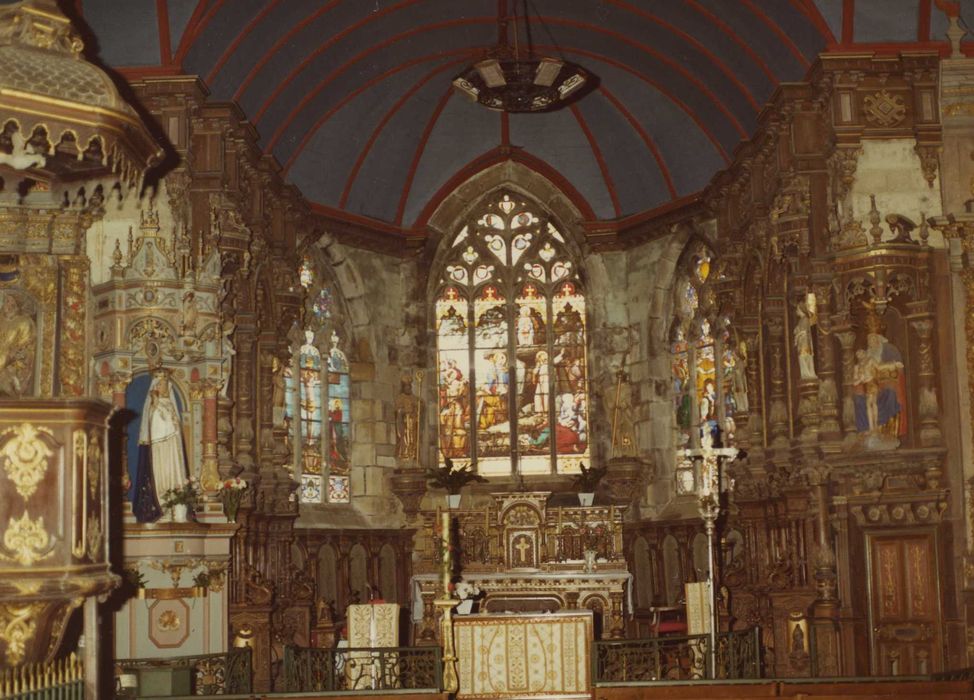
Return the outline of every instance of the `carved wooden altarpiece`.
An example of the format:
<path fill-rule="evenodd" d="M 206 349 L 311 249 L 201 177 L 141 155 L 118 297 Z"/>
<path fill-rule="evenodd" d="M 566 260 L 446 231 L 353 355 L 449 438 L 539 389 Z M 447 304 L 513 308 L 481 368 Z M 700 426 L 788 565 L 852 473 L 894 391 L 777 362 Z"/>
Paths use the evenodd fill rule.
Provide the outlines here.
<path fill-rule="evenodd" d="M 622 519 L 625 508 L 613 505 L 577 506 L 549 506 L 550 491 L 494 494 L 491 501 L 482 508 L 456 511 L 454 519 L 458 548 L 460 579 L 479 588 L 485 594 L 479 605 L 482 611 L 524 613 L 580 609 L 590 609 L 602 615 L 605 637 L 624 637 L 624 611 L 632 608 L 626 597 L 629 593 L 631 577 L 623 555 L 622 540 Z M 438 513 L 424 512 L 422 516 L 424 535 L 413 584 L 414 621 L 420 623 L 418 639 L 421 643 L 435 640 L 433 600 L 439 592 L 439 538 L 435 528 Z"/>

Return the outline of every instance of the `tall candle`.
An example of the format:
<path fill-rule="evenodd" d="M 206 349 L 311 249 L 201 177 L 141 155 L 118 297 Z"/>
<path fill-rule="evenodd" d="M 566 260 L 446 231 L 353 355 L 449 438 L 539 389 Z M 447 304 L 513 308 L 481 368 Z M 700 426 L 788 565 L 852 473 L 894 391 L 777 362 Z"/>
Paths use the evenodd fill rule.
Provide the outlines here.
<path fill-rule="evenodd" d="M 442 560 L 442 577 L 444 597 L 450 597 L 450 590 L 449 588 L 452 571 L 450 545 L 450 518 L 451 514 L 448 510 L 441 513 L 441 524 Z"/>

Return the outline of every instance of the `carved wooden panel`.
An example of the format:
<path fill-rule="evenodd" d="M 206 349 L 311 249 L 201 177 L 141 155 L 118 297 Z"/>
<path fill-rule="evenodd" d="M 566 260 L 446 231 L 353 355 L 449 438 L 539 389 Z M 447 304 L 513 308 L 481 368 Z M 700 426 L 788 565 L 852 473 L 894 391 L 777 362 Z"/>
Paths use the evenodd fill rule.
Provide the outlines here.
<path fill-rule="evenodd" d="M 869 536 L 869 582 L 872 659 L 872 673 L 878 675 L 900 675 L 927 674 L 942 669 L 942 641 L 938 559 L 935 533 L 929 531 L 874 535 Z"/>

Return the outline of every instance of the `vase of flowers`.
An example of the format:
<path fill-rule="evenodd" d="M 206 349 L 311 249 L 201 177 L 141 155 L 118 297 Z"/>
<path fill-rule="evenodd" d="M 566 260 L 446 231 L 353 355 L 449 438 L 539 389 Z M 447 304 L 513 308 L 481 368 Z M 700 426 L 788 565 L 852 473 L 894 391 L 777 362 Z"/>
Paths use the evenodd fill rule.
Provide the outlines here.
<path fill-rule="evenodd" d="M 245 491 L 248 487 L 248 483 L 244 480 L 237 477 L 226 480 L 220 483 L 218 491 L 223 506 L 224 512 L 229 522 L 236 522 L 237 515 L 242 498 Z"/>
<path fill-rule="evenodd" d="M 578 494 L 580 505 L 585 506 L 591 506 L 594 501 L 595 490 L 607 471 L 606 467 L 596 467 L 586 468 L 585 463 L 580 463 L 580 472 L 574 479 L 573 486 Z"/>
<path fill-rule="evenodd" d="M 198 482 L 195 478 L 191 478 L 180 487 L 170 489 L 163 494 L 162 507 L 170 511 L 172 522 L 188 522 L 190 513 L 195 511 L 201 496 L 201 492 Z"/>
<path fill-rule="evenodd" d="M 460 491 L 467 484 L 473 482 L 481 482 L 486 483 L 487 479 L 477 473 L 469 466 L 456 466 L 449 457 L 445 457 L 443 466 L 427 468 L 426 474 L 429 487 L 445 489 L 448 493 L 449 507 L 453 509 L 459 507 Z"/>

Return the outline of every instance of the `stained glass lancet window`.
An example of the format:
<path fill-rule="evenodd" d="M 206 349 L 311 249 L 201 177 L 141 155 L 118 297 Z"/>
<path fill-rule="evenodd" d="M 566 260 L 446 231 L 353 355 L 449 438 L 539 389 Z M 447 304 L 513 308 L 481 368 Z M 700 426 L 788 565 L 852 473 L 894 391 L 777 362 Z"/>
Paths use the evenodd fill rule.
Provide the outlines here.
<path fill-rule="evenodd" d="M 589 460 L 587 348 L 585 299 L 574 262 L 562 234 L 550 220 L 524 199 L 511 193 L 497 193 L 487 200 L 455 236 L 445 261 L 435 304 L 438 363 L 439 456 L 474 464 L 479 472 L 486 475 L 576 473 L 580 462 Z"/>
<path fill-rule="evenodd" d="M 717 316 L 711 281 L 711 256 L 704 246 L 699 246 L 691 255 L 685 256 L 682 268 L 678 270 L 676 289 L 675 316 L 670 338 L 671 348 L 674 404 L 677 447 L 697 444 L 702 430 L 715 434 L 719 428 L 725 431 L 734 426 L 727 424 L 734 409 L 728 381 L 734 371 L 736 359 L 728 318 Z"/>
<path fill-rule="evenodd" d="M 350 419 L 350 379 L 348 358 L 341 347 L 342 339 L 336 321 L 336 306 L 332 288 L 317 272 L 312 259 L 305 259 L 299 270 L 299 280 L 308 292 L 309 327 L 304 333 L 304 341 L 295 358 L 294 367 L 285 369 L 286 415 L 295 444 L 296 468 L 300 481 L 299 498 L 302 503 L 346 503 L 350 501 L 350 472 L 349 449 Z"/>

